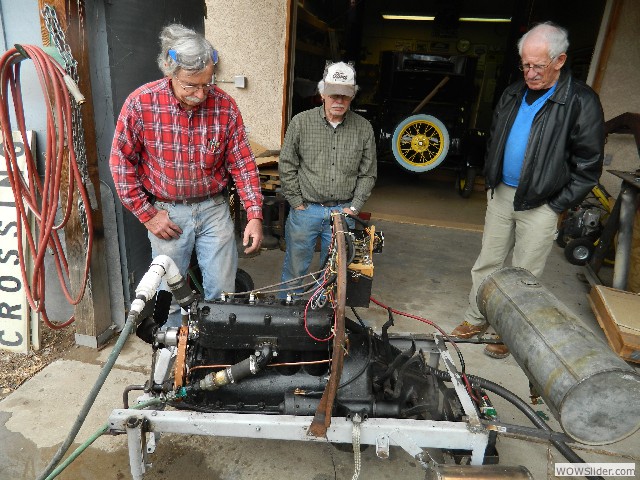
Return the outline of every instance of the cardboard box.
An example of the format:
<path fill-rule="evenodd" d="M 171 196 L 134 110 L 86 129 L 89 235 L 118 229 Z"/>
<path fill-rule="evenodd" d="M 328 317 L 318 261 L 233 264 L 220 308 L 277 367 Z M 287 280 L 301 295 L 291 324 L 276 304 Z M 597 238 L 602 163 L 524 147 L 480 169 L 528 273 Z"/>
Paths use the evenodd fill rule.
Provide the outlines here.
<path fill-rule="evenodd" d="M 588 296 L 591 307 L 613 350 L 622 358 L 631 362 L 640 363 L 640 294 L 615 289 L 599 285 L 595 285 Z"/>

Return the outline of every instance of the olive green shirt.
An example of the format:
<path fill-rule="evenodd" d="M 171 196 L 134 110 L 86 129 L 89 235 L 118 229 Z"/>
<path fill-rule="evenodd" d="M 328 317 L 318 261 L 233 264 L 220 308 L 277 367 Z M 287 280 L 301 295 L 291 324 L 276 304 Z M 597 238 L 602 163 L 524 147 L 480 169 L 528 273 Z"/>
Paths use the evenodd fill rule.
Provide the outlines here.
<path fill-rule="evenodd" d="M 279 173 L 283 194 L 293 209 L 305 203 L 324 203 L 332 201 L 346 201 L 359 212 L 369 197 L 377 176 L 377 165 L 375 139 L 372 126 L 365 118 L 351 111 L 347 111 L 342 122 L 335 129 L 325 118 L 324 107 L 322 106 L 295 115 L 288 126 L 279 160 Z"/>

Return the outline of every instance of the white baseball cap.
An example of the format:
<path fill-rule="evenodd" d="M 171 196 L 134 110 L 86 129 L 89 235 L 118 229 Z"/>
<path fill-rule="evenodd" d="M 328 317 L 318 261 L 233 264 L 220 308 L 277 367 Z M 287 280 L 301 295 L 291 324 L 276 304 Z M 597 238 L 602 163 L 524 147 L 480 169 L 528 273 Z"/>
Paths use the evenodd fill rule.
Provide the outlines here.
<path fill-rule="evenodd" d="M 324 78 L 324 95 L 344 95 L 352 97 L 355 96 L 356 91 L 355 72 L 352 66 L 342 62 L 338 62 L 330 65 L 326 70 L 326 74 Z"/>

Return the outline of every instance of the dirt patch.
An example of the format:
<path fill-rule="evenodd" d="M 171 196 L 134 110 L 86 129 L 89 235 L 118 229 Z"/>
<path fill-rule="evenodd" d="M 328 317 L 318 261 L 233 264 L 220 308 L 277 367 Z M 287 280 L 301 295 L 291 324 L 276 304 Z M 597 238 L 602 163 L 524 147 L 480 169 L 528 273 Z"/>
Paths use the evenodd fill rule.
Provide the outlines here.
<path fill-rule="evenodd" d="M 72 325 L 59 330 L 54 330 L 41 324 L 41 348 L 37 351 L 32 349 L 26 354 L 9 352 L 0 350 L 0 400 L 8 395 L 30 378 L 52 362 L 61 357 L 75 345 L 75 327 Z"/>

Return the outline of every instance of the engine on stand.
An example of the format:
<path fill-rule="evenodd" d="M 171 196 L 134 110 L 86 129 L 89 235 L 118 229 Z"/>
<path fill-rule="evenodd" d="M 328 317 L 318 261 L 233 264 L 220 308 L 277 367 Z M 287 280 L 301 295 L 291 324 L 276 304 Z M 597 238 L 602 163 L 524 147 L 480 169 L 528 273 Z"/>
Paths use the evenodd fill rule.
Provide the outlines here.
<path fill-rule="evenodd" d="M 437 478 L 453 478 L 472 467 L 477 478 L 531 478 L 525 467 L 494 467 L 498 457 L 494 447 L 496 433 L 485 426 L 497 418 L 486 392 L 462 372 L 458 372 L 445 345 L 445 335 L 411 335 L 389 332 L 393 323 L 392 309 L 381 333 L 374 333 L 354 311 L 357 321 L 346 317 L 346 306 L 369 306 L 373 273 L 373 253 L 383 249 L 383 235 L 365 223 L 353 232 L 348 229 L 342 213 L 333 216 L 334 237 L 329 258 L 323 272 L 313 279 L 303 299 L 289 297 L 285 302 L 266 297 L 259 291 L 227 296 L 214 303 L 180 294 L 182 306 L 189 305 L 189 314 L 180 328 L 160 328 L 167 298 L 159 293 L 155 304 L 144 310 L 137 334 L 153 346 L 151 375 L 144 388 L 146 398 L 160 398 L 167 407 L 155 410 L 114 409 L 110 418 L 111 433 L 128 433 L 132 476 L 141 479 L 148 466 L 147 456 L 153 452 L 160 432 L 169 433 L 330 442 L 353 445 L 354 455 L 359 459 L 360 445 L 375 445 L 377 456 L 388 459 L 390 446 L 400 446 Z M 430 449 L 436 449 L 443 455 L 434 457 Z M 125 395 L 139 387 L 131 386 L 125 391 Z"/>
<path fill-rule="evenodd" d="M 196 302 L 186 326 L 156 331 L 154 344 L 177 349 L 168 380 L 153 385 L 152 390 L 159 393 L 179 390 L 182 394 L 173 406 L 207 412 L 259 413 L 293 415 L 314 415 L 327 383 L 334 351 L 336 312 L 334 294 L 335 284 L 328 280 L 309 301 L 296 300 L 284 302 L 273 299 L 262 300 L 259 295 L 237 298 L 231 295 L 218 302 Z M 338 354 L 344 357 L 340 383 L 337 388 L 332 415 L 349 416 L 358 413 L 363 417 L 404 418 L 439 418 L 439 391 L 433 376 L 426 374 L 423 357 L 414 344 L 404 353 L 359 323 L 346 319 L 346 333 Z M 373 273 L 372 252 L 382 250 L 383 236 L 371 228 L 371 235 L 361 230 L 354 233 L 349 246 L 346 291 L 346 304 L 368 305 Z"/>

